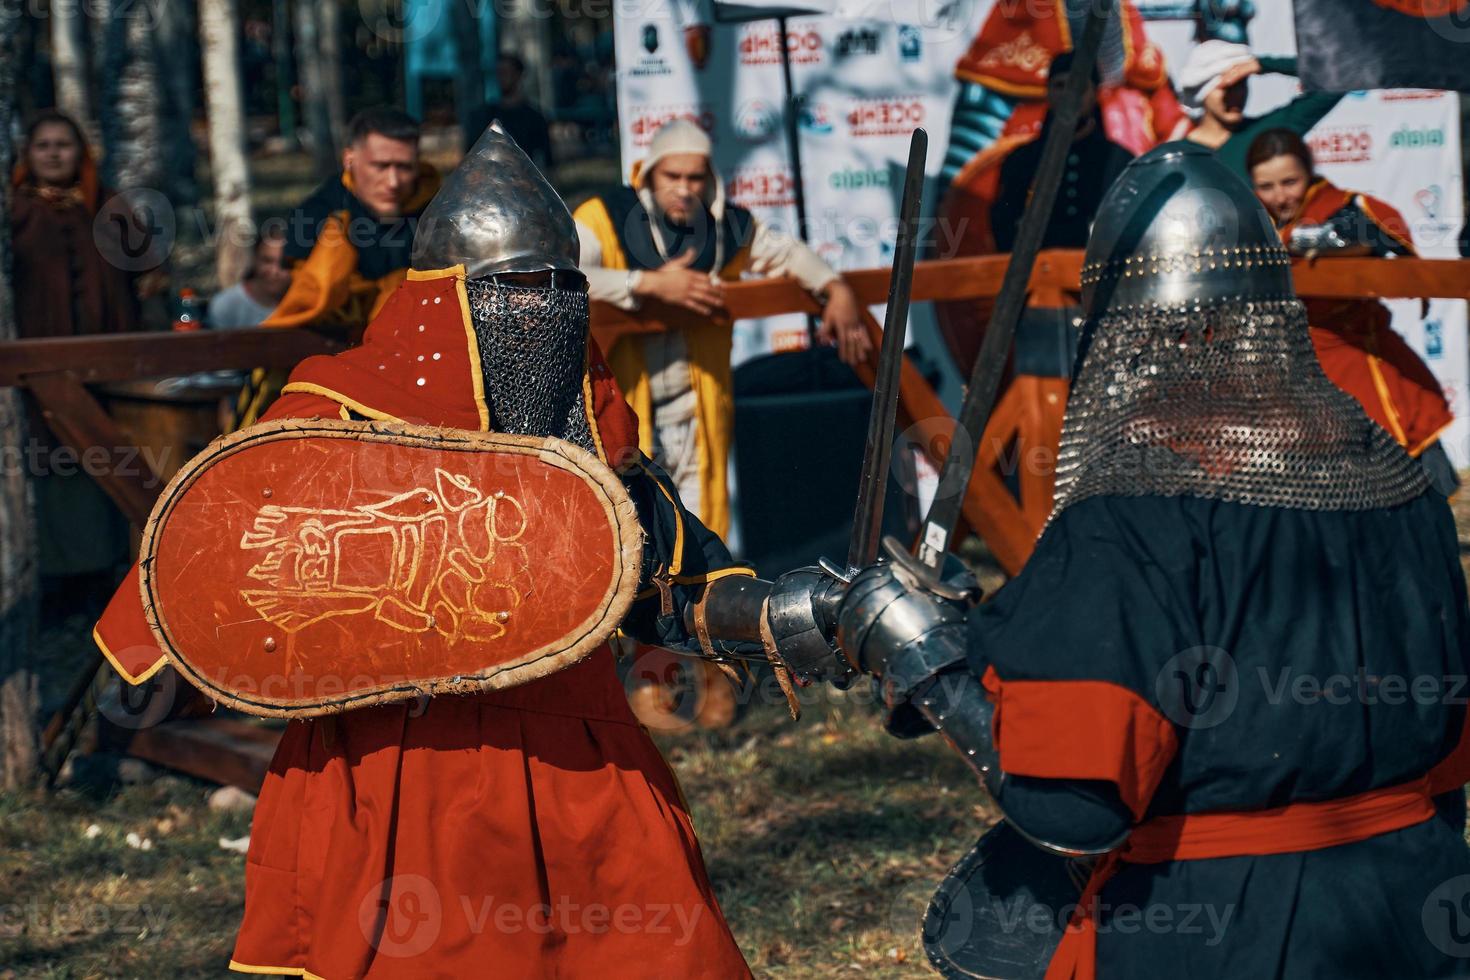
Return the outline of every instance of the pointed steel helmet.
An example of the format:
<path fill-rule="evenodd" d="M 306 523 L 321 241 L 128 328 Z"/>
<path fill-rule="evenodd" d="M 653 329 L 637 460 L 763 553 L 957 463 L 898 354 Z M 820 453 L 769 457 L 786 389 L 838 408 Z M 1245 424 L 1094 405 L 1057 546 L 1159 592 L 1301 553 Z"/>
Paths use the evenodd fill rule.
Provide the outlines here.
<path fill-rule="evenodd" d="M 1295 300 L 1289 257 L 1269 216 L 1247 183 L 1221 163 L 1210 149 L 1184 140 L 1162 144 L 1130 163 L 1106 195 L 1096 217 L 1086 251 L 1082 274 L 1083 304 L 1089 316 L 1230 302 Z"/>
<path fill-rule="evenodd" d="M 479 278 L 502 273 L 522 273 L 578 269 L 580 249 L 575 224 L 564 202 L 518 145 L 497 123 L 492 123 L 449 177 L 419 219 L 413 245 L 411 263 L 414 269 L 428 271 L 463 264 L 468 278 Z"/>

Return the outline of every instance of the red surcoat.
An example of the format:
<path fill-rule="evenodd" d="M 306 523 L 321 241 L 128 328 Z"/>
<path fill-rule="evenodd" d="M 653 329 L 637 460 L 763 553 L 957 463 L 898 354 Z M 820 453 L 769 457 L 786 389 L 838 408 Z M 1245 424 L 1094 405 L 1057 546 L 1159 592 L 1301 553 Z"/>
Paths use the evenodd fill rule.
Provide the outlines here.
<path fill-rule="evenodd" d="M 1324 372 L 1333 383 L 1359 401 L 1370 418 L 1390 433 L 1411 455 L 1417 456 L 1433 443 L 1454 419 L 1441 386 L 1431 370 L 1390 326 L 1391 316 L 1387 308 L 1375 300 L 1317 298 L 1305 300 L 1312 340 Z M 1385 234 L 1413 255 L 1409 226 L 1397 211 L 1379 199 L 1346 191 L 1320 178 L 1309 188 L 1300 216 L 1280 229 L 1283 240 L 1289 240 L 1294 227 L 1324 223 L 1344 207 L 1354 205 Z"/>
<path fill-rule="evenodd" d="M 247 860 L 245 913 L 230 966 L 240 972 L 330 978 L 435 976 L 737 978 L 750 975 L 713 895 L 690 818 L 674 776 L 629 708 L 608 648 L 569 668 L 510 690 L 378 706 L 288 724 L 260 794 Z M 462 280 L 448 271 L 411 274 L 368 329 L 363 345 L 338 356 L 311 358 L 299 365 L 268 418 L 362 416 L 476 430 L 490 428 Z M 96 637 L 117 670 L 136 683 L 164 665 L 144 619 L 135 568 L 97 625 Z M 637 424 L 594 344 L 585 383 L 600 454 L 608 461 L 637 450 Z"/>

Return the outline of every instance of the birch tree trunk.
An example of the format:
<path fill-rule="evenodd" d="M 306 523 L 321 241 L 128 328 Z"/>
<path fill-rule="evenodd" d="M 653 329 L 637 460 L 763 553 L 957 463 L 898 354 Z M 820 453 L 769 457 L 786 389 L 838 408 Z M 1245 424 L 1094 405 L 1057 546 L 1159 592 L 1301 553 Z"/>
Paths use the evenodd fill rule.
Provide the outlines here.
<path fill-rule="evenodd" d="M 99 112 L 104 149 L 104 182 L 119 190 L 145 188 L 161 192 L 165 191 L 162 122 L 162 92 L 153 37 L 155 21 L 148 4 L 137 4 L 127 0 L 108 0 L 98 6 L 103 86 Z"/>
<path fill-rule="evenodd" d="M 339 152 L 332 132 L 330 110 L 327 102 L 325 76 L 322 64 L 317 17 L 312 0 L 294 0 L 295 26 L 295 39 L 299 79 L 301 83 L 304 123 L 310 133 L 315 167 L 319 177 L 325 178 L 336 172 L 340 165 Z"/>
<path fill-rule="evenodd" d="M 319 37 L 319 49 L 322 68 L 322 81 L 328 112 L 328 117 L 335 146 L 345 146 L 347 122 L 341 39 L 342 29 L 340 0 L 320 0 L 317 6 Z"/>
<path fill-rule="evenodd" d="M 148 4 L 130 0 L 129 7 L 134 9 L 152 6 L 154 26 L 151 37 L 155 67 L 160 83 L 160 113 L 163 157 L 161 190 L 176 207 L 198 205 L 200 190 L 196 175 L 197 150 L 193 138 L 192 127 L 196 106 L 196 80 L 199 68 L 199 39 L 194 4 L 174 2 Z"/>
<path fill-rule="evenodd" d="M 0 388 L 0 788 L 13 789 L 32 783 L 39 774 L 39 675 L 35 665 L 38 591 L 35 527 L 26 471 L 21 463 L 27 430 L 19 392 L 14 388 Z M 22 0 L 0 0 L 0 173 L 10 173 L 14 150 L 11 140 L 15 118 L 17 39 L 23 13 Z M 17 336 L 11 288 L 10 181 L 0 181 L 0 340 Z"/>
<path fill-rule="evenodd" d="M 244 145 L 245 125 L 237 33 L 237 10 L 235 0 L 200 0 L 199 13 L 211 164 L 216 210 L 216 270 L 221 290 L 238 282 L 249 262 L 254 229 L 250 208 L 250 178 Z"/>
<path fill-rule="evenodd" d="M 61 2 L 52 4 L 50 12 L 50 37 L 53 72 L 57 107 L 75 120 L 85 129 L 93 129 L 93 117 L 88 79 L 85 44 L 85 27 L 80 3 Z"/>

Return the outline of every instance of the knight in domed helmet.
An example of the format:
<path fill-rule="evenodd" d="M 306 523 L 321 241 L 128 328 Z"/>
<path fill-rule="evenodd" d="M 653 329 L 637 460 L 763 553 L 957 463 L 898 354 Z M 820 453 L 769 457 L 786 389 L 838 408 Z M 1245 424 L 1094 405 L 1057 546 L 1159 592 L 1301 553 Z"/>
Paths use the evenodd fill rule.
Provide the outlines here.
<path fill-rule="evenodd" d="M 1420 465 L 1321 371 L 1283 244 L 1252 190 L 1197 144 L 1168 143 L 1131 162 L 1103 202 L 1088 245 L 1083 276 L 1086 317 L 1060 444 L 1054 509 L 1025 568 L 986 602 L 953 583 L 933 585 L 901 555 L 855 575 L 840 604 L 838 638 L 846 657 L 881 680 L 891 731 L 910 737 L 940 731 L 982 777 L 1006 818 L 957 867 L 936 899 L 925 936 L 931 958 L 950 976 L 1009 978 L 1349 978 L 1465 976 L 1463 929 L 1457 918 L 1470 861 L 1463 834 L 1470 747 L 1462 696 L 1470 647 L 1470 618 L 1453 517 Z"/>

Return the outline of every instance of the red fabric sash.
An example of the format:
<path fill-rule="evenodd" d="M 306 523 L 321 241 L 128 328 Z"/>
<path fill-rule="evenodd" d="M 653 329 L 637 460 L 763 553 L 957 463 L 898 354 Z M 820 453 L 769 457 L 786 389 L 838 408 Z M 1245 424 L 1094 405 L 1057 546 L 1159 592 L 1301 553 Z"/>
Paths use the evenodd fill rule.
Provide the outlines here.
<path fill-rule="evenodd" d="M 1359 841 L 1421 823 L 1435 814 L 1427 776 L 1402 785 L 1375 790 L 1342 799 L 1296 804 L 1253 812 L 1208 813 L 1158 817 L 1137 827 L 1123 846 L 1105 856 L 1094 869 L 1061 942 L 1047 969 L 1046 980 L 1097 980 L 1095 905 L 1101 890 L 1123 862 L 1144 864 L 1238 856 L 1278 854 L 1321 849 Z"/>

